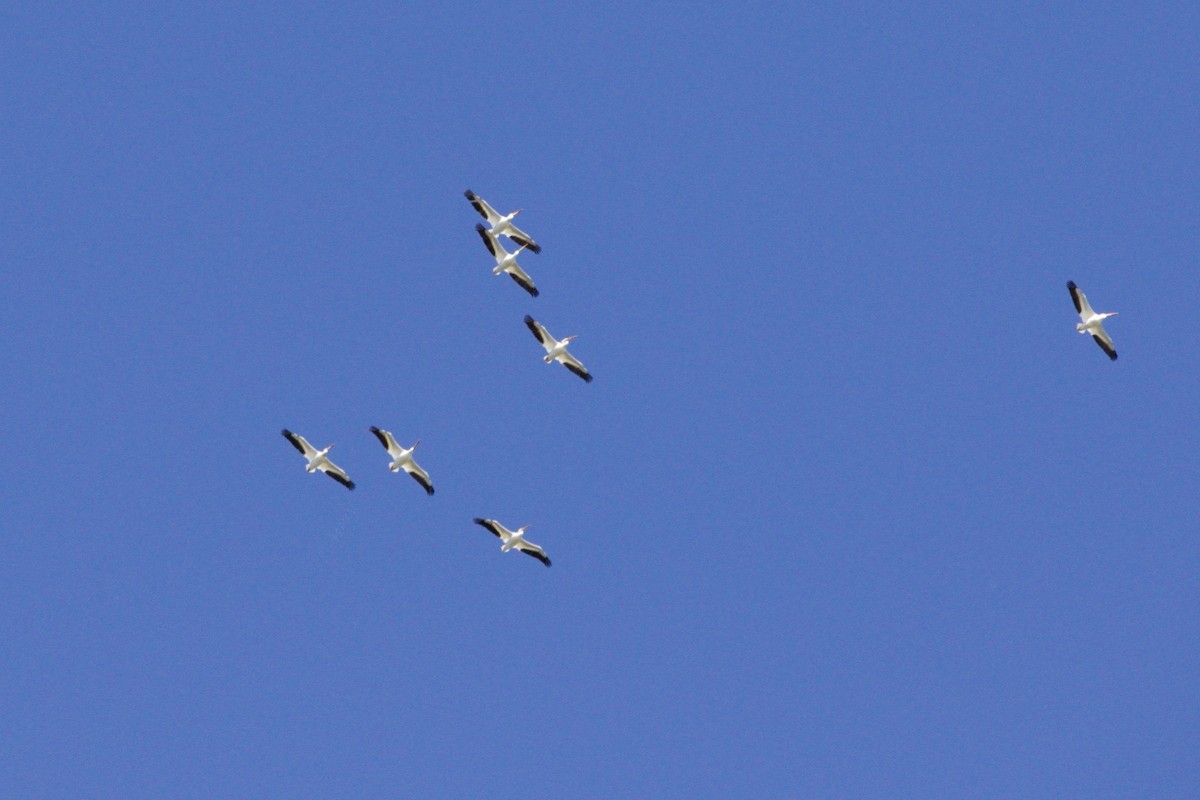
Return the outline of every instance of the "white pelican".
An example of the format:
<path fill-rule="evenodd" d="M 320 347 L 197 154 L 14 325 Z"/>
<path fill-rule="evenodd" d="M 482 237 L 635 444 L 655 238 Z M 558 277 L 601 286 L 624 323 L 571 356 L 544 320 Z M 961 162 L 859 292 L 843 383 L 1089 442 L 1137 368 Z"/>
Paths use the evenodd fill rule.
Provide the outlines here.
<path fill-rule="evenodd" d="M 537 559 L 547 566 L 551 566 L 551 562 L 542 548 L 525 540 L 524 533 L 530 525 L 526 525 L 515 531 L 511 531 L 493 519 L 474 518 L 474 522 L 488 530 L 502 541 L 502 552 L 507 552 L 514 548 Z"/>
<path fill-rule="evenodd" d="M 506 235 L 517 243 L 527 246 L 532 252 L 540 254 L 542 248 L 529 236 L 512 224 L 512 220 L 521 213 L 522 209 L 514 211 L 507 215 L 501 215 L 497 212 L 483 199 L 468 189 L 463 194 L 476 210 L 491 226 L 491 231 L 495 236 Z"/>
<path fill-rule="evenodd" d="M 551 336 L 547 329 L 527 314 L 523 320 L 547 352 L 544 361 L 548 364 L 557 360 L 588 383 L 594 379 L 581 362 L 574 358 L 567 350 L 569 343 L 577 337 L 574 335 L 566 337 L 560 341 Z"/>
<path fill-rule="evenodd" d="M 434 495 L 434 488 L 427 473 L 412 459 L 412 454 L 420 440 L 415 441 L 411 448 L 406 449 L 400 446 L 389 431 L 371 425 L 370 430 L 383 445 L 393 460 L 389 465 L 389 469 L 394 472 L 402 469 L 423 486 L 428 495 Z"/>
<path fill-rule="evenodd" d="M 497 238 L 481 224 L 476 224 L 475 229 L 495 258 L 496 264 L 492 274 L 498 275 L 504 272 L 508 273 L 516 283 L 534 297 L 538 296 L 539 292 L 532 280 L 522 269 L 516 261 L 517 257 L 527 246 L 522 244 L 516 252 L 510 253 L 506 251 Z"/>
<path fill-rule="evenodd" d="M 306 470 L 311 473 L 316 470 L 320 470 L 352 491 L 356 486 L 354 482 L 350 480 L 344 471 L 328 460 L 327 455 L 333 445 L 331 444 L 322 450 L 317 450 L 301 436 L 293 433 L 287 429 L 283 429 L 282 434 L 308 461 Z"/>
<path fill-rule="evenodd" d="M 1076 326 L 1078 332 L 1090 334 L 1111 360 L 1117 360 L 1118 356 L 1111 339 L 1103 328 L 1102 324 L 1104 319 L 1117 315 L 1118 312 L 1097 313 L 1091 307 L 1086 297 L 1073 281 L 1068 281 L 1067 285 L 1081 320 Z"/>

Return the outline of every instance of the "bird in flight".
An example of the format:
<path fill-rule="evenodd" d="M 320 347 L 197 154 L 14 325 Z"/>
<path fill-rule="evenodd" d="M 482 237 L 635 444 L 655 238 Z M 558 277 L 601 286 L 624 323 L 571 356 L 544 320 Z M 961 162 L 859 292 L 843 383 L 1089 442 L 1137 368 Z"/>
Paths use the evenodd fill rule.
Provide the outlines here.
<path fill-rule="evenodd" d="M 475 518 L 474 522 L 486 529 L 502 541 L 502 553 L 515 549 L 539 560 L 547 567 L 551 566 L 551 562 L 542 548 L 524 539 L 524 533 L 530 525 L 523 526 L 516 531 L 511 531 L 493 519 Z"/>
<path fill-rule="evenodd" d="M 517 262 L 517 257 L 527 246 L 522 244 L 519 249 L 512 253 L 507 252 L 496 237 L 481 224 L 476 224 L 475 229 L 496 260 L 496 265 L 493 270 L 494 275 L 508 273 L 516 283 L 534 297 L 538 297 L 539 292 L 529 275 L 523 270 Z"/>
<path fill-rule="evenodd" d="M 1097 313 L 1091 307 L 1085 295 L 1073 281 L 1068 281 L 1067 286 L 1081 320 L 1075 327 L 1080 334 L 1090 334 L 1099 346 L 1113 361 L 1117 360 L 1118 356 L 1112 341 L 1102 324 L 1106 318 L 1117 315 L 1118 312 Z"/>
<path fill-rule="evenodd" d="M 562 340 L 557 340 L 550 334 L 546 328 L 528 314 L 524 318 L 525 323 L 547 352 L 543 359 L 547 364 L 557 361 L 587 382 L 591 382 L 593 378 L 584 365 L 567 351 L 568 344 L 577 337 L 573 335 L 566 337 Z"/>
<path fill-rule="evenodd" d="M 351 490 L 355 489 L 355 484 L 342 469 L 331 462 L 328 458 L 328 453 L 333 445 L 331 444 L 322 450 L 316 450 L 305 438 L 286 429 L 282 429 L 282 434 L 308 461 L 306 471 L 310 473 L 319 470 Z"/>
<path fill-rule="evenodd" d="M 402 469 L 417 481 L 429 495 L 434 495 L 434 489 L 428 474 L 412 459 L 412 454 L 420 440 L 415 441 L 412 447 L 405 449 L 398 444 L 391 432 L 371 425 L 370 430 L 385 448 L 393 460 L 389 463 L 389 470 L 396 472 Z"/>
<path fill-rule="evenodd" d="M 542 248 L 530 237 L 513 224 L 513 219 L 521 213 L 523 209 L 518 209 L 507 215 L 501 215 L 483 199 L 468 189 L 463 194 L 475 209 L 490 225 L 493 236 L 506 235 L 519 245 L 523 245 L 536 254 L 540 254 Z"/>

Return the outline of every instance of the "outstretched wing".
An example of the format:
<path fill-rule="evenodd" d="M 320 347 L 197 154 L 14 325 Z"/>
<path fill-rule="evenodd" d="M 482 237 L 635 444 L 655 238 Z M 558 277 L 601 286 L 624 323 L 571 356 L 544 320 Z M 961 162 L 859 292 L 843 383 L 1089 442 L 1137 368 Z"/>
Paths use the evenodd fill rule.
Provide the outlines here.
<path fill-rule="evenodd" d="M 489 251 L 498 261 L 503 258 L 505 253 L 495 240 L 493 236 L 484 227 L 481 223 L 477 223 L 474 228 L 485 244 Z"/>
<path fill-rule="evenodd" d="M 516 549 L 539 560 L 547 567 L 551 566 L 551 562 L 545 552 L 541 547 L 525 541 L 521 541 L 516 545 Z"/>
<path fill-rule="evenodd" d="M 479 214 L 488 221 L 490 225 L 495 225 L 502 217 L 483 199 L 468 189 L 464 193 L 464 195 Z"/>
<path fill-rule="evenodd" d="M 351 490 L 355 489 L 356 484 L 350 480 L 345 472 L 331 462 L 326 461 L 317 468 L 330 477 L 337 481 Z"/>
<path fill-rule="evenodd" d="M 539 292 L 532 280 L 519 266 L 513 263 L 506 271 L 514 281 L 532 296 L 539 297 Z"/>
<path fill-rule="evenodd" d="M 1103 327 L 1099 327 L 1092 334 L 1093 338 L 1100 347 L 1109 357 L 1113 361 L 1117 360 L 1118 356 L 1112 341 Z"/>
<path fill-rule="evenodd" d="M 524 320 L 525 324 L 531 331 L 537 339 L 543 346 L 547 346 L 547 340 L 551 338 L 547 330 L 530 315 L 525 315 Z"/>
<path fill-rule="evenodd" d="M 489 531 L 498 538 L 503 539 L 503 535 L 498 527 L 498 523 L 494 520 L 481 518 L 474 518 L 474 523 L 483 527 Z"/>
<path fill-rule="evenodd" d="M 317 451 L 301 436 L 293 433 L 287 429 L 283 429 L 281 433 L 299 452 L 307 458 L 311 458 Z"/>
<path fill-rule="evenodd" d="M 593 377 L 584 366 L 584 365 L 568 352 L 563 352 L 556 360 L 560 361 L 565 367 L 580 377 L 586 382 L 592 382 Z"/>
<path fill-rule="evenodd" d="M 434 489 L 428 474 L 418 465 L 414 461 L 410 460 L 401 467 L 423 487 L 429 496 L 434 494 Z"/>
<path fill-rule="evenodd" d="M 513 225 L 510 223 L 504 232 L 515 242 L 519 245 L 523 245 L 529 250 L 536 254 L 540 254 L 542 248 L 530 237 L 525 233 Z"/>
<path fill-rule="evenodd" d="M 1067 286 L 1072 297 L 1076 309 L 1082 319 L 1086 320 L 1091 317 L 1094 313 L 1085 295 L 1073 281 L 1068 281 Z"/>
<path fill-rule="evenodd" d="M 371 425 L 370 430 L 385 448 L 394 458 L 398 456 L 402 450 L 390 432 Z"/>

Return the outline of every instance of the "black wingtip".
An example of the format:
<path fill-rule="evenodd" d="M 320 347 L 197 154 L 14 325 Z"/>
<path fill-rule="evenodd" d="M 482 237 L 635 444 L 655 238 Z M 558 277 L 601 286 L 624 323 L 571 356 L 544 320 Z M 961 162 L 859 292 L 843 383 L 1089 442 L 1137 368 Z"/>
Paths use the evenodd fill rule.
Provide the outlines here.
<path fill-rule="evenodd" d="M 296 438 L 294 434 L 289 430 L 285 428 L 281 432 L 284 438 L 292 444 L 295 449 L 303 455 L 305 454 L 304 448 Z"/>
<path fill-rule="evenodd" d="M 524 281 L 514 273 L 510 272 L 509 274 L 515 283 L 535 298 L 539 296 L 539 291 L 532 283 Z"/>
<path fill-rule="evenodd" d="M 475 195 L 472 190 L 466 189 L 464 192 L 464 196 L 469 200 L 475 200 Z"/>
<path fill-rule="evenodd" d="M 570 363 L 564 363 L 564 365 L 567 369 L 581 378 L 588 383 L 592 382 L 593 378 L 590 372 L 581 369 Z"/>
<path fill-rule="evenodd" d="M 356 487 L 356 485 L 353 481 L 330 472 L 326 472 L 325 474 L 345 487 L 349 490 L 353 491 Z"/>
<path fill-rule="evenodd" d="M 476 524 L 487 527 L 487 520 L 480 518 L 474 518 L 473 521 Z"/>
<path fill-rule="evenodd" d="M 493 242 L 491 237 L 488 232 L 481 223 L 476 223 L 475 229 L 488 250 L 493 256 L 497 256 L 496 243 Z"/>
<path fill-rule="evenodd" d="M 1069 290 L 1075 290 L 1078 288 L 1073 280 L 1069 280 L 1066 285 Z"/>
<path fill-rule="evenodd" d="M 386 449 L 388 446 L 387 440 L 383 431 L 375 426 L 371 426 L 370 431 Z"/>
<path fill-rule="evenodd" d="M 531 325 L 535 324 L 535 320 L 528 314 L 524 316 L 524 321 L 526 325 Z M 285 434 L 287 433 L 285 430 Z"/>
<path fill-rule="evenodd" d="M 409 475 L 426 491 L 428 495 L 434 495 L 434 490 L 432 484 L 427 482 L 414 472 L 410 472 Z"/>
<path fill-rule="evenodd" d="M 514 236 L 511 239 L 519 245 L 523 246 L 528 250 L 536 254 L 540 254 L 541 250 L 541 246 L 532 241 L 522 237 Z"/>

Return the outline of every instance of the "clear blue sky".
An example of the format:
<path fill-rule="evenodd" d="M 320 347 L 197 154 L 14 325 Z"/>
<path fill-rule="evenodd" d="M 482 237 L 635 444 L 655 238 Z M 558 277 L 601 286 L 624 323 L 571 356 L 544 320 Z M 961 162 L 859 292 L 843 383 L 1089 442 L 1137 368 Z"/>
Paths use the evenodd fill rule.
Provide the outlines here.
<path fill-rule="evenodd" d="M 1200 790 L 1200 524 L 1197 329 L 1182 313 L 1200 303 L 1200 11 L 1194 3 L 854 4 L 353 4 L 112 4 L 12 3 L 0 11 L 0 426 L 7 463 L 0 504 L 0 796 L 18 798 L 310 797 L 529 798 L 1194 798 Z M 545 251 L 520 259 L 543 292 L 536 300 L 491 271 L 464 188 L 520 218 Z M 438 494 L 388 472 L 371 424 L 415 440 Z M 562 337 L 597 377 L 590 385 L 551 365 L 520 319 L 529 312 Z M 1118 363 L 1074 330 L 1069 278 L 1111 319 Z M 281 427 L 323 445 L 360 485 L 355 493 L 305 471 Z M 526 525 L 555 565 L 501 552 L 473 516 Z"/>

